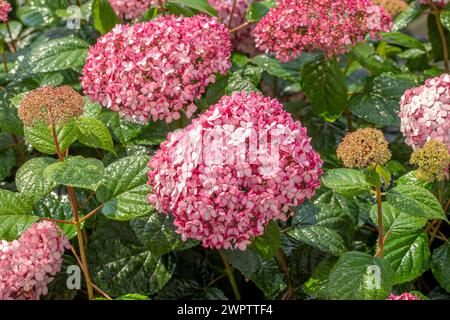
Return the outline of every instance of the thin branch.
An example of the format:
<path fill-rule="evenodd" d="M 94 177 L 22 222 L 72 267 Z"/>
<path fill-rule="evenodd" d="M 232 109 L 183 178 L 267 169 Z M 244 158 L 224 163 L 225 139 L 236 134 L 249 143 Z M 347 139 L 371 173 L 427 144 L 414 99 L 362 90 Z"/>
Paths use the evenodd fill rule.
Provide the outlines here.
<path fill-rule="evenodd" d="M 44 221 L 48 221 L 56 223 L 69 224 L 73 224 L 71 225 L 76 224 L 72 221 L 62 220 L 47 218 L 42 217 L 44 218 L 40 218 L 40 220 Z"/>
<path fill-rule="evenodd" d="M 101 204 L 101 205 L 82 218 L 80 219 L 80 223 L 81 223 L 88 219 L 95 214 L 101 209 L 103 208 L 104 204 Z"/>
<path fill-rule="evenodd" d="M 230 16 L 228 24 L 228 28 L 231 29 L 232 22 L 233 16 L 233 15 L 235 11 L 237 0 L 234 0 L 232 6 L 230 14 Z"/>
<path fill-rule="evenodd" d="M 84 208 L 89 202 L 96 194 L 96 192 L 94 192 L 85 200 L 87 201 L 83 202 L 84 203 L 80 205 L 79 208 L 80 210 Z"/>
<path fill-rule="evenodd" d="M 232 29 L 231 28 L 229 32 L 232 33 L 233 33 L 242 29 L 246 27 L 252 23 L 250 22 L 246 22 L 242 24 Z"/>

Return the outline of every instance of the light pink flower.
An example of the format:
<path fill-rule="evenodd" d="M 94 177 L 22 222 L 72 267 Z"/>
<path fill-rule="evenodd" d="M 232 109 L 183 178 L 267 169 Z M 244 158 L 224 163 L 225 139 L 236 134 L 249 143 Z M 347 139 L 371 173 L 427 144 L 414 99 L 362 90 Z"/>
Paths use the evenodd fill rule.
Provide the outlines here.
<path fill-rule="evenodd" d="M 215 19 L 202 15 L 187 18 L 168 15 L 151 21 L 132 25 L 118 25 L 109 33 L 98 39 L 97 44 L 90 48 L 86 64 L 83 71 L 82 86 L 85 94 L 95 101 L 112 110 L 117 111 L 130 120 L 145 123 L 150 119 L 153 121 L 164 120 L 168 123 L 181 117 L 181 112 L 185 112 L 187 117 L 191 117 L 196 108 L 193 101 L 205 92 L 205 86 L 215 82 L 216 73 L 225 74 L 231 66 L 230 58 L 231 54 L 229 34 L 227 28 Z"/>
<path fill-rule="evenodd" d="M 151 6 L 159 6 L 158 0 L 109 0 L 109 2 L 118 16 L 123 19 L 133 20 L 133 19 L 137 18 L 147 11 Z"/>
<path fill-rule="evenodd" d="M 266 226 L 270 220 L 286 220 L 289 209 L 312 197 L 319 186 L 323 163 L 318 154 L 313 150 L 305 127 L 299 122 L 295 122 L 278 101 L 255 93 L 236 93 L 223 97 L 219 102 L 197 118 L 185 129 L 170 133 L 150 162 L 149 183 L 152 187 L 153 193 L 147 199 L 160 211 L 174 216 L 177 233 L 181 234 L 183 240 L 192 239 L 201 240 L 204 247 L 211 248 L 237 248 L 243 251 L 251 242 L 252 238 L 262 235 Z"/>
<path fill-rule="evenodd" d="M 8 14 L 12 9 L 10 3 L 5 0 L 0 0 L 0 21 L 7 22 L 8 18 Z"/>
<path fill-rule="evenodd" d="M 54 276 L 60 271 L 65 249 L 69 248 L 69 242 L 65 235 L 58 230 L 56 225 L 47 221 L 33 224 L 19 239 L 11 242 L 4 241 L 0 241 L 0 300 L 38 300 L 41 295 L 46 295 L 48 290 L 47 285 L 52 281 Z"/>
<path fill-rule="evenodd" d="M 392 293 L 391 292 L 390 296 L 388 300 L 421 300 L 418 297 L 407 292 L 406 292 L 402 294 L 398 296 L 397 296 Z"/>
<path fill-rule="evenodd" d="M 257 48 L 267 53 L 275 53 L 278 59 L 285 62 L 294 59 L 303 52 L 322 51 L 328 57 L 346 53 L 350 47 L 363 40 L 368 35 L 375 37 L 377 32 L 390 30 L 392 23 L 390 16 L 386 14 L 383 8 L 374 4 L 369 0 L 276 0 L 276 7 L 271 9 L 258 24 L 254 30 L 255 40 Z"/>
<path fill-rule="evenodd" d="M 240 52 L 253 56 L 257 54 L 252 33 L 254 26 L 252 25 L 235 32 L 231 35 L 232 44 L 234 49 Z M 230 21 L 230 16 L 232 9 L 234 0 L 208 0 L 209 4 L 217 11 L 218 16 L 224 24 L 228 26 Z M 246 14 L 249 7 L 253 0 L 237 0 L 233 14 L 231 24 L 231 29 L 236 27 L 246 22 Z"/>
<path fill-rule="evenodd" d="M 450 152 L 450 74 L 443 74 L 439 77 L 427 79 L 424 85 L 422 86 L 406 90 L 401 99 L 399 116 L 401 120 L 401 130 L 405 138 L 405 142 L 414 149 L 421 147 L 428 141 L 432 140 L 436 140 L 445 144 Z"/>

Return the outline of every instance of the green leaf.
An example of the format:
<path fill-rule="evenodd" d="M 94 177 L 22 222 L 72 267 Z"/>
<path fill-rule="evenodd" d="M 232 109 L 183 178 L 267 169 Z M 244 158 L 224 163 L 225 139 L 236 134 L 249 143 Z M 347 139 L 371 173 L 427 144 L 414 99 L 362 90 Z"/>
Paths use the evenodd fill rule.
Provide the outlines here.
<path fill-rule="evenodd" d="M 400 234 L 411 233 L 416 231 L 424 227 L 429 219 L 423 217 L 411 215 L 410 213 L 406 212 L 402 212 L 398 210 L 393 206 L 387 202 L 383 202 L 382 205 L 383 234 L 389 233 L 390 234 Z M 370 216 L 373 223 L 378 227 L 378 208 L 375 204 L 370 211 Z"/>
<path fill-rule="evenodd" d="M 106 167 L 104 177 L 97 191 L 97 199 L 101 202 L 105 202 L 127 191 L 146 184 L 147 180 L 148 162 L 151 160 L 149 156 L 136 155 L 122 158 Z"/>
<path fill-rule="evenodd" d="M 123 221 L 137 218 L 148 215 L 155 211 L 154 207 L 147 202 L 147 196 L 151 193 L 151 189 L 149 185 L 145 184 L 120 194 L 114 198 L 105 203 L 102 212 L 106 216 L 111 219 Z"/>
<path fill-rule="evenodd" d="M 433 252 L 431 263 L 432 272 L 436 279 L 439 283 L 446 291 L 450 293 L 450 242 L 447 242 Z"/>
<path fill-rule="evenodd" d="M 430 191 L 434 190 L 434 184 L 417 178 L 417 171 L 414 170 L 407 173 L 396 180 L 397 185 L 414 185 L 425 188 L 426 189 Z"/>
<path fill-rule="evenodd" d="M 327 287 L 327 294 L 329 299 L 346 300 L 384 300 L 389 296 L 394 282 L 394 271 L 386 259 L 379 257 L 374 257 L 366 253 L 355 251 L 351 251 L 343 254 L 339 259 L 330 274 Z"/>
<path fill-rule="evenodd" d="M 351 169 L 342 168 L 340 169 L 335 169 L 327 171 L 322 177 L 322 183 L 329 188 L 339 193 L 346 195 L 355 195 L 363 193 L 370 191 L 369 190 L 364 174 L 357 170 Z"/>
<path fill-rule="evenodd" d="M 280 230 L 277 223 L 272 220 L 267 226 L 265 231 L 263 235 L 255 238 L 252 243 L 251 248 L 255 251 L 260 254 L 263 259 L 268 260 L 272 259 L 274 257 L 281 245 L 281 235 Z"/>
<path fill-rule="evenodd" d="M 13 148 L 11 148 L 4 151 L 0 151 L 0 181 L 2 181 L 6 178 L 10 176 L 12 172 L 12 170 L 16 165 L 16 154 Z"/>
<path fill-rule="evenodd" d="M 427 18 L 427 23 L 428 37 L 430 42 L 432 46 L 432 52 L 434 59 L 436 62 L 444 60 L 442 42 L 437 22 L 436 15 L 432 13 L 430 13 Z M 449 47 L 450 39 L 450 32 L 446 29 L 444 29 L 445 36 L 446 42 L 445 46 Z"/>
<path fill-rule="evenodd" d="M 45 124 L 39 124 L 33 127 L 26 127 L 24 130 L 26 140 L 37 150 L 43 153 L 50 154 L 56 154 L 57 152 L 55 146 L 53 137 L 51 132 L 51 128 L 46 126 Z M 61 152 L 64 153 L 76 139 L 76 126 L 74 121 L 70 121 L 62 126 L 56 127 L 56 133 L 58 140 Z"/>
<path fill-rule="evenodd" d="M 301 76 L 301 86 L 304 92 L 311 101 L 315 113 L 324 119 L 332 122 L 338 119 L 347 106 L 347 88 L 345 76 L 340 69 L 335 59 L 331 60 L 316 59 L 310 62 L 306 63 L 302 69 Z"/>
<path fill-rule="evenodd" d="M 331 258 L 333 259 L 328 259 L 324 260 L 315 268 L 313 273 L 311 277 L 304 285 L 304 289 L 307 294 L 315 297 L 319 299 L 326 299 L 327 295 L 327 288 L 329 275 L 331 271 L 336 263 L 336 258 Z"/>
<path fill-rule="evenodd" d="M 275 0 L 262 0 L 264 1 L 260 1 L 251 3 L 247 11 L 246 16 L 247 21 L 252 22 L 258 22 L 269 12 L 270 8 L 275 7 Z"/>
<path fill-rule="evenodd" d="M 361 42 L 351 49 L 350 54 L 351 58 L 356 61 L 362 66 L 370 71 L 372 75 L 376 75 L 380 74 L 384 72 L 394 72 L 398 69 L 392 61 L 378 54 L 372 44 L 368 42 Z"/>
<path fill-rule="evenodd" d="M 104 178 L 104 166 L 102 162 L 96 159 L 88 158 L 84 158 L 80 156 L 77 156 L 68 158 L 63 162 L 59 162 L 51 165 L 44 169 L 43 176 L 48 179 L 56 183 L 68 186 L 89 189 L 95 191 L 103 178 Z"/>
<path fill-rule="evenodd" d="M 339 256 L 347 251 L 343 238 L 335 231 L 325 227 L 315 225 L 307 227 L 303 228 L 293 228 L 287 231 L 288 235 L 298 241 L 303 242 L 331 255 Z"/>
<path fill-rule="evenodd" d="M 387 201 L 393 206 L 402 212 L 406 212 L 412 215 L 423 217 L 429 219 L 442 219 L 447 220 L 444 212 L 439 202 L 431 192 L 421 187 L 412 185 L 398 185 L 387 193 Z"/>
<path fill-rule="evenodd" d="M 129 226 L 125 223 L 116 223 L 108 223 L 98 227 L 90 238 L 87 250 L 87 254 L 93 282 L 109 294 L 113 296 L 118 296 L 133 292 L 148 295 L 158 292 L 170 279 L 175 267 L 174 258 L 171 254 L 160 257 L 156 255 L 146 246 L 140 243 Z"/>
<path fill-rule="evenodd" d="M 4 189 L 0 189 L 0 215 L 23 215 L 30 214 L 32 210 L 32 200 L 25 195 L 20 193 L 14 192 Z"/>
<path fill-rule="evenodd" d="M 237 250 L 224 250 L 223 253 L 234 267 L 240 271 L 243 275 L 253 281 L 264 293 L 267 299 L 274 299 L 287 287 L 284 274 L 282 272 L 276 259 L 274 258 L 268 261 L 265 260 L 255 252 L 250 250 L 243 251 Z"/>
<path fill-rule="evenodd" d="M 428 245 L 428 239 L 427 235 L 423 230 L 411 233 L 393 233 L 389 234 L 384 243 L 383 255 L 385 259 L 389 261 L 395 273 L 395 284 L 403 283 L 414 280 L 429 268 L 430 253 Z"/>
<path fill-rule="evenodd" d="M 0 213 L 0 239 L 2 240 L 11 241 L 16 239 L 31 226 L 34 222 L 38 221 L 39 217 L 28 214 L 4 214 Z"/>
<path fill-rule="evenodd" d="M 130 221 L 130 224 L 140 242 L 146 246 L 155 256 L 161 256 L 172 251 L 182 248 L 186 244 L 182 240 L 180 235 L 176 233 L 173 224 L 173 219 L 167 215 L 154 213 L 150 215 L 150 216 Z"/>
<path fill-rule="evenodd" d="M 443 26 L 449 31 L 450 31 L 450 11 L 444 11 L 440 13 L 440 20 Z"/>
<path fill-rule="evenodd" d="M 13 104 L 8 103 L 7 96 L 0 96 L 0 128 L 5 132 L 12 133 L 18 135 L 23 135 L 23 125 L 17 114 L 17 108 L 12 105 Z"/>
<path fill-rule="evenodd" d="M 95 29 L 101 33 L 102 35 L 107 33 L 113 29 L 115 25 L 122 23 L 121 19 L 117 16 L 115 12 L 111 6 L 108 0 L 94 0 L 92 7 L 93 24 Z"/>
<path fill-rule="evenodd" d="M 381 33 L 383 41 L 387 42 L 387 43 L 396 45 L 401 46 L 407 48 L 413 48 L 421 50 L 426 53 L 426 50 L 422 42 L 412 37 L 400 32 L 390 32 L 388 33 Z"/>
<path fill-rule="evenodd" d="M 88 52 L 89 44 L 81 39 L 69 36 L 70 37 L 49 40 L 32 49 L 25 57 L 19 65 L 18 70 L 18 74 L 27 74 L 46 73 L 71 69 L 80 73 L 85 63 Z"/>
<path fill-rule="evenodd" d="M 49 165 L 53 164 L 57 161 L 53 158 L 41 157 L 32 159 L 27 162 L 17 171 L 16 176 L 16 184 L 18 191 L 29 195 L 33 199 L 33 203 L 35 203 L 41 198 L 49 193 L 58 186 L 58 183 L 45 178 L 43 175 L 44 171 Z"/>
<path fill-rule="evenodd" d="M 42 4 L 42 6 L 36 5 L 26 5 L 18 7 L 16 13 L 18 17 L 26 26 L 33 27 L 42 27 L 49 26 L 53 24 L 58 20 L 56 16 L 52 13 L 51 9 Z"/>
<path fill-rule="evenodd" d="M 227 85 L 225 89 L 225 93 L 229 95 L 235 92 L 239 92 L 244 91 L 248 93 L 253 92 L 259 92 L 258 86 L 261 80 L 263 70 L 260 67 L 247 65 L 247 66 L 232 73 L 229 78 Z"/>
<path fill-rule="evenodd" d="M 104 123 L 99 120 L 92 118 L 82 117 L 77 120 L 77 137 L 78 141 L 87 146 L 95 148 L 99 148 L 115 153 L 113 141 L 110 133 L 107 127 Z"/>
<path fill-rule="evenodd" d="M 270 57 L 266 55 L 259 55 L 251 59 L 251 62 L 257 65 L 263 69 L 267 73 L 274 76 L 288 81 L 295 82 L 299 80 L 299 73 L 296 73 L 284 67 L 284 65 L 274 58 Z"/>
<path fill-rule="evenodd" d="M 190 8 L 194 9 L 207 14 L 211 16 L 217 16 L 217 14 L 216 10 L 209 5 L 208 0 L 169 0 L 168 3 L 173 3 L 181 5 Z"/>
<path fill-rule="evenodd" d="M 405 90 L 412 87 L 416 84 L 411 80 L 399 77 L 389 73 L 385 73 L 376 77 L 368 82 L 363 92 L 353 94 L 349 101 L 349 109 L 359 117 L 369 122 L 380 126 L 399 125 L 399 119 L 398 115 L 399 109 L 399 102 Z"/>
<path fill-rule="evenodd" d="M 407 27 L 407 25 L 420 15 L 421 11 L 420 5 L 418 2 L 414 1 L 410 3 L 408 7 L 399 14 L 394 21 L 392 29 L 392 31 L 397 31 Z"/>

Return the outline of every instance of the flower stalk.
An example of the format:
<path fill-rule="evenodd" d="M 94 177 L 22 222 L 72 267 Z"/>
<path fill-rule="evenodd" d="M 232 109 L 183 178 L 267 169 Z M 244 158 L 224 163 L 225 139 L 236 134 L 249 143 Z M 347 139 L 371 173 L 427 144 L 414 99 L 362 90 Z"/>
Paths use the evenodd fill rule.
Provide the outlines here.
<path fill-rule="evenodd" d="M 227 274 L 228 278 L 234 294 L 236 300 L 241 300 L 241 296 L 235 279 L 233 271 L 226 257 L 222 254 L 220 250 L 217 251 L 224 265 L 226 274 Z"/>

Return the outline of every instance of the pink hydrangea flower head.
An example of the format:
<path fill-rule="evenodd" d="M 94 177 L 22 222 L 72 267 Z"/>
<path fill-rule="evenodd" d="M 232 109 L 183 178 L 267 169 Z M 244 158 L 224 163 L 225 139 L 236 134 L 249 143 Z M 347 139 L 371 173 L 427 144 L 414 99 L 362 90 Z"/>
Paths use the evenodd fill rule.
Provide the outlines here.
<path fill-rule="evenodd" d="M 277 58 L 281 61 L 286 62 L 295 58 L 303 52 L 322 51 L 328 57 L 348 52 L 349 48 L 362 40 L 368 35 L 375 38 L 377 32 L 389 32 L 392 25 L 391 18 L 382 7 L 374 4 L 369 0 L 277 0 L 275 5 L 263 18 L 254 29 L 255 40 L 257 48 L 267 53 L 275 53 Z"/>
<path fill-rule="evenodd" d="M 420 3 L 423 4 L 428 5 L 433 4 L 439 7 L 443 7 L 447 5 L 450 1 L 448 0 L 420 0 Z"/>
<path fill-rule="evenodd" d="M 414 295 L 407 292 L 406 292 L 402 294 L 398 296 L 397 296 L 392 293 L 390 295 L 388 300 L 421 300 L 418 297 Z"/>
<path fill-rule="evenodd" d="M 298 121 L 294 121 L 277 100 L 265 97 L 258 93 L 246 93 L 242 92 L 223 97 L 219 102 L 197 118 L 187 128 L 170 133 L 150 162 L 148 176 L 153 192 L 147 199 L 160 211 L 175 216 L 174 225 L 184 241 L 189 238 L 200 240 L 205 248 L 245 249 L 253 238 L 262 235 L 267 224 L 272 220 L 286 220 L 290 208 L 312 197 L 319 186 L 323 163 L 318 153 L 313 150 L 305 127 Z"/>
<path fill-rule="evenodd" d="M 137 122 L 146 123 L 149 119 L 153 121 L 164 120 L 169 123 L 181 117 L 181 112 L 185 112 L 188 118 L 197 110 L 193 101 L 205 92 L 205 86 L 215 82 L 216 73 L 225 74 L 231 66 L 230 58 L 231 54 L 230 41 L 228 30 L 214 18 L 201 15 L 188 18 L 168 15 L 151 21 L 132 25 L 118 25 L 109 33 L 98 39 L 97 44 L 90 48 L 89 54 L 83 71 L 82 86 L 85 94 L 93 100 L 112 110 L 117 111 L 126 118 Z"/>
<path fill-rule="evenodd" d="M 69 248 L 69 242 L 65 235 L 61 233 L 56 225 L 47 221 L 33 224 L 19 239 L 11 242 L 4 241 L 0 241 L 0 300 L 38 300 L 41 295 L 46 295 L 48 290 L 47 286 L 52 281 L 54 276 L 60 271 L 63 259 L 63 254 L 65 249 Z"/>
<path fill-rule="evenodd" d="M 109 0 L 109 2 L 118 16 L 123 19 L 133 20 L 139 17 L 143 14 L 152 6 L 159 6 L 158 0 Z"/>
<path fill-rule="evenodd" d="M 8 14 L 12 9 L 10 3 L 5 0 L 0 0 L 0 21 L 5 22 L 7 22 L 8 18 Z"/>
<path fill-rule="evenodd" d="M 436 140 L 445 144 L 450 152 L 450 74 L 443 74 L 438 77 L 427 79 L 424 85 L 414 88 L 406 90 L 401 99 L 399 116 L 401 120 L 401 130 L 405 138 L 405 142 L 415 150 L 424 145 L 427 141 Z"/>
<path fill-rule="evenodd" d="M 254 26 L 248 26 L 235 32 L 231 36 L 232 44 L 234 49 L 240 52 L 253 56 L 257 54 L 254 39 L 252 33 Z M 234 0 L 208 0 L 209 4 L 217 11 L 218 16 L 224 24 L 228 26 L 230 21 L 230 15 L 233 8 L 233 4 Z M 234 28 L 246 22 L 246 14 L 249 7 L 253 0 L 237 0 L 233 13 L 230 28 Z"/>

